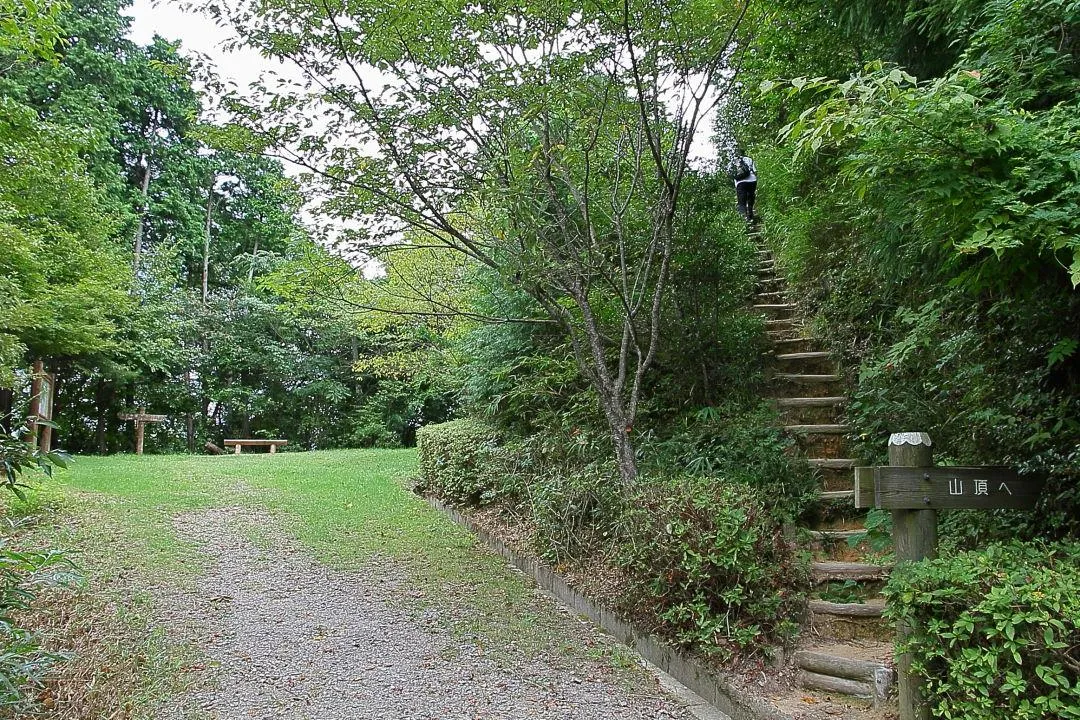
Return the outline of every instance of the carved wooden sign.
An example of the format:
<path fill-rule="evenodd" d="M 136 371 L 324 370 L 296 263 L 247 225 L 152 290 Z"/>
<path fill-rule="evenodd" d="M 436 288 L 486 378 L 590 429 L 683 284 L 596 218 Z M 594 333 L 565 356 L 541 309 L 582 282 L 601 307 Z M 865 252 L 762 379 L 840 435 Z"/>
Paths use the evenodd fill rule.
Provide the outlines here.
<path fill-rule="evenodd" d="M 1044 485 L 1043 481 L 1030 478 L 1019 478 L 1015 470 L 1001 467 L 906 467 L 878 466 L 856 468 L 855 503 L 858 508 L 909 509 L 1029 509 L 1034 507 Z"/>

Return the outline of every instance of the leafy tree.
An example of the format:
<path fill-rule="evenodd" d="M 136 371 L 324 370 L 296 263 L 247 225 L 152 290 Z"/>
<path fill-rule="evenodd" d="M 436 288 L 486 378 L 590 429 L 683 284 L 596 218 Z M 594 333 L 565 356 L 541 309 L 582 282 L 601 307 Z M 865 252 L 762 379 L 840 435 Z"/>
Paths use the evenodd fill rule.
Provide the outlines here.
<path fill-rule="evenodd" d="M 4 290 L 0 311 L 0 378 L 10 381 L 12 368 L 27 350 L 36 356 L 89 354 L 110 346 L 115 330 L 113 316 L 126 306 L 126 275 L 115 270 L 118 257 L 109 233 L 118 218 L 88 175 L 79 154 L 83 147 L 79 137 L 65 129 L 38 120 L 30 108 L 0 97 L 0 153 L 13 170 L 0 176 L 0 285 Z"/>
<path fill-rule="evenodd" d="M 407 253 L 430 245 L 466 255 L 533 298 L 526 320 L 544 318 L 561 326 L 581 370 L 597 393 L 624 483 L 632 483 L 638 471 L 630 433 L 638 412 L 643 383 L 661 344 L 661 308 L 670 277 L 672 254 L 679 240 L 679 209 L 691 141 L 705 113 L 717 100 L 716 84 L 729 64 L 732 42 L 747 7 L 645 1 L 581 6 L 573 4 L 502 4 L 465 9 L 453 3 L 350 5 L 321 2 L 300 9 L 279 4 L 210 5 L 210 12 L 238 26 L 249 45 L 298 67 L 308 83 L 287 93 L 275 88 L 254 105 L 236 95 L 225 99 L 237 122 L 225 137 L 234 144 L 279 153 L 307 168 L 327 196 L 323 209 L 331 217 L 363 225 L 345 237 L 352 249 L 385 252 L 388 243 Z M 417 234 L 424 244 L 400 243 L 405 231 Z M 316 126 L 303 118 L 317 114 L 326 120 Z"/>

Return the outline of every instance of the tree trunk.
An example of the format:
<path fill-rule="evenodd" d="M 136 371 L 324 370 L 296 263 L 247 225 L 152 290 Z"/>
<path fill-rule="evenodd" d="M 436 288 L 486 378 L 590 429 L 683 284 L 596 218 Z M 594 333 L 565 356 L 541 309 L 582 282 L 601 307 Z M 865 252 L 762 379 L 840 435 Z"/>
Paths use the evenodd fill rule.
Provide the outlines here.
<path fill-rule="evenodd" d="M 61 416 L 66 406 L 64 401 L 65 397 L 62 391 L 66 389 L 65 379 L 69 370 L 64 364 L 57 363 L 53 365 L 52 391 L 53 395 L 51 413 L 51 420 L 58 423 Z M 43 435 L 42 450 L 48 452 L 57 446 L 57 429 L 47 428 Z"/>
<path fill-rule="evenodd" d="M 186 444 L 188 451 L 193 453 L 195 449 L 194 422 L 194 415 L 189 409 L 185 414 Z M 189 395 L 191 392 L 191 383 L 192 375 L 191 370 L 186 370 L 183 376 L 185 390 Z"/>
<path fill-rule="evenodd" d="M 141 205 L 138 214 L 134 240 L 133 261 L 133 270 L 136 275 L 139 270 L 142 251 L 144 232 L 144 227 L 148 206 L 148 189 L 151 172 L 149 154 L 144 154 L 141 159 L 144 169 L 144 173 L 141 188 Z"/>
<path fill-rule="evenodd" d="M 258 237 L 256 237 L 254 243 L 254 247 L 252 251 L 251 257 L 251 261 L 249 266 L 248 281 L 249 283 L 253 282 L 254 270 L 255 263 L 258 250 Z"/>
<path fill-rule="evenodd" d="M 621 484 L 625 490 L 635 486 L 638 476 L 638 470 L 636 462 L 636 452 L 631 439 L 632 428 L 626 419 L 619 402 L 618 398 L 612 398 L 611 407 L 605 409 L 619 471 Z"/>
<path fill-rule="evenodd" d="M 576 283 L 571 283 L 571 294 L 582 313 L 582 331 L 588 346 L 588 358 L 584 357 L 580 340 L 574 339 L 575 331 L 570 330 L 579 366 L 591 376 L 592 383 L 597 392 L 610 431 L 622 486 L 625 491 L 636 484 L 638 473 L 635 450 L 631 438 L 632 426 L 635 415 L 635 408 L 625 400 L 625 380 L 622 372 L 617 378 L 613 377 L 607 361 L 602 334 L 587 295 L 587 290 Z M 625 357 L 620 359 L 620 368 L 625 361 Z"/>
<path fill-rule="evenodd" d="M 205 220 L 202 272 L 202 303 L 206 304 L 208 296 L 208 280 L 209 254 L 211 234 L 213 203 L 214 199 L 213 188 L 211 187 L 208 197 Z"/>
<path fill-rule="evenodd" d="M 14 400 L 14 391 L 10 388 L 0 388 L 0 428 L 4 432 L 10 434 L 12 431 L 12 416 Z"/>
<path fill-rule="evenodd" d="M 108 437 L 109 415 L 112 405 L 115 389 L 112 383 L 99 378 L 95 392 L 95 404 L 97 409 L 96 434 L 96 445 L 98 454 L 104 455 L 108 453 Z"/>

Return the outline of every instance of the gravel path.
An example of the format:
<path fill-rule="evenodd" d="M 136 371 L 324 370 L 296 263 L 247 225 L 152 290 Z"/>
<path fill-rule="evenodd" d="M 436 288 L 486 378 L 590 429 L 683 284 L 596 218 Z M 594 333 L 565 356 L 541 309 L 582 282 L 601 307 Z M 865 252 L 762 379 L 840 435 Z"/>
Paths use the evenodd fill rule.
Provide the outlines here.
<path fill-rule="evenodd" d="M 180 537 L 200 544 L 209 565 L 193 590 L 164 597 L 164 619 L 172 635 L 189 640 L 210 659 L 191 694 L 161 713 L 171 718 L 359 720 L 512 720 L 691 719 L 682 704 L 659 689 L 656 679 L 640 668 L 618 670 L 604 657 L 613 640 L 577 620 L 538 591 L 529 603 L 531 612 L 554 618 L 560 645 L 594 649 L 595 660 L 580 652 L 524 652 L 512 647 L 486 653 L 480 642 L 447 629 L 439 617 L 454 610 L 433 604 L 417 612 L 416 593 L 391 563 L 382 562 L 360 572 L 343 573 L 327 569 L 282 535 L 271 516 L 250 509 L 228 508 L 185 514 L 175 520 Z M 257 529 L 258 544 L 246 528 Z"/>

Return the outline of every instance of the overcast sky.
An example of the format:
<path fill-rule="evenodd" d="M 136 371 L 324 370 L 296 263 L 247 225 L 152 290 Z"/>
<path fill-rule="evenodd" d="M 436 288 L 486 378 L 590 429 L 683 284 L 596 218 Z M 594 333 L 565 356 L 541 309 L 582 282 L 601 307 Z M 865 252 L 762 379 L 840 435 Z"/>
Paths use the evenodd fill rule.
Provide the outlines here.
<path fill-rule="evenodd" d="M 226 30 L 213 24 L 209 19 L 199 14 L 183 12 L 176 3 L 165 1 L 135 0 L 127 12 L 133 19 L 130 36 L 132 40 L 142 45 L 150 43 L 155 33 L 171 41 L 180 40 L 183 51 L 203 54 L 212 59 L 217 75 L 223 79 L 232 80 L 242 87 L 257 79 L 261 69 L 267 62 L 254 51 L 227 53 L 219 46 L 231 36 Z"/>

